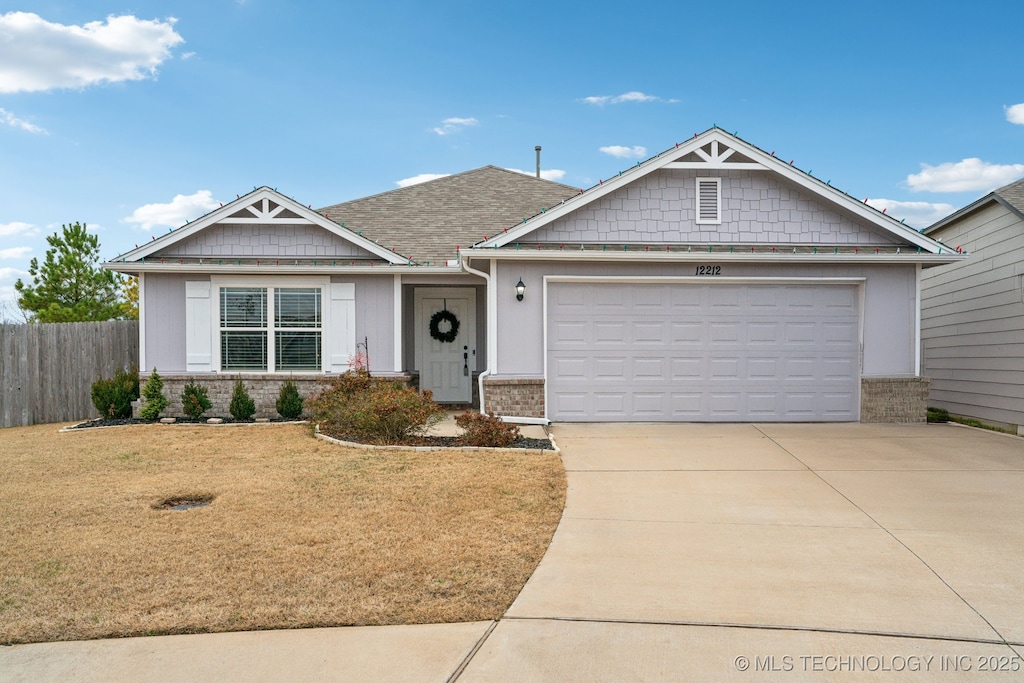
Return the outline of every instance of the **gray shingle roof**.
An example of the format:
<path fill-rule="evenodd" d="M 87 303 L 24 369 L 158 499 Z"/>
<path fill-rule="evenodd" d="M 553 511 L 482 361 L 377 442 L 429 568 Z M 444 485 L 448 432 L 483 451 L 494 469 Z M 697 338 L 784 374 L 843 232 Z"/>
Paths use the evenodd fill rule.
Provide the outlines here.
<path fill-rule="evenodd" d="M 514 225 L 578 193 L 580 189 L 492 166 L 485 167 L 319 209 L 331 219 L 419 263 L 443 264 L 444 260 L 456 258 L 456 246 L 467 247 Z"/>
<path fill-rule="evenodd" d="M 996 194 L 1019 211 L 1024 213 L 1024 178 L 1021 179 L 995 190 Z"/>

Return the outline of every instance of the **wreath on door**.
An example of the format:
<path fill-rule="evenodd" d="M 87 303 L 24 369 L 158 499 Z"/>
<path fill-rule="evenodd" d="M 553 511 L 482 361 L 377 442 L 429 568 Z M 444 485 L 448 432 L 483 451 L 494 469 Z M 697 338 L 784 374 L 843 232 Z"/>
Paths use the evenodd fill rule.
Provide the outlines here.
<path fill-rule="evenodd" d="M 456 316 L 450 311 L 445 308 L 433 314 L 430 320 L 429 327 L 430 334 L 432 338 L 443 343 L 452 343 L 457 338 L 460 326 L 460 322 Z M 443 322 L 447 322 L 448 330 L 442 330 L 441 326 Z"/>

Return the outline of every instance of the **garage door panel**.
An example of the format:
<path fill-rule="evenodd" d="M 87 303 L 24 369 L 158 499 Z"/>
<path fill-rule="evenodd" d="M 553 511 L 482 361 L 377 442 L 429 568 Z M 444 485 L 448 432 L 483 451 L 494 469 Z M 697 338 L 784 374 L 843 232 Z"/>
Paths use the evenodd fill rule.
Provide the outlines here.
<path fill-rule="evenodd" d="M 666 367 L 669 359 L 656 357 L 637 357 L 633 359 L 632 372 L 633 379 L 653 379 L 659 381 L 664 381 L 667 376 Z"/>
<path fill-rule="evenodd" d="M 605 322 L 595 322 L 593 326 L 593 334 L 592 341 L 597 344 L 604 344 L 615 343 L 622 344 L 627 341 L 627 323 L 621 322 Z"/>
<path fill-rule="evenodd" d="M 671 372 L 669 378 L 672 381 L 684 381 L 692 379 L 703 379 L 703 359 L 699 358 L 686 358 L 672 357 L 670 361 Z"/>
<path fill-rule="evenodd" d="M 597 420 L 782 421 L 857 420 L 859 409 L 859 299 L 853 286 L 552 283 L 549 304 L 548 394 L 549 418 L 556 420 Z M 600 301 L 614 292 L 615 307 L 577 305 L 576 301 Z M 563 296 L 562 288 L 574 290 L 572 296 Z M 564 308 L 558 302 L 564 300 L 572 303 Z"/>
<path fill-rule="evenodd" d="M 586 336 L 588 332 L 589 326 L 583 321 L 578 322 L 558 321 L 549 327 L 550 342 L 554 346 L 565 344 L 578 344 L 587 342 Z"/>
<path fill-rule="evenodd" d="M 669 322 L 670 328 L 670 336 L 669 340 L 673 347 L 701 347 L 704 343 L 704 332 L 705 326 L 703 322 L 681 322 L 673 320 Z"/>
<path fill-rule="evenodd" d="M 623 356 L 617 357 L 600 356 L 592 359 L 591 365 L 593 369 L 591 377 L 595 379 L 600 379 L 605 378 L 619 380 L 626 376 L 627 357 Z"/>
<path fill-rule="evenodd" d="M 716 344 L 733 344 L 742 343 L 744 340 L 741 332 L 745 326 L 738 321 L 733 322 L 717 321 L 708 323 L 710 341 Z"/>
<path fill-rule="evenodd" d="M 644 321 L 635 323 L 631 326 L 632 340 L 634 344 L 655 344 L 661 346 L 665 345 L 668 340 L 667 329 L 668 331 L 668 321 L 658 322 Z"/>
<path fill-rule="evenodd" d="M 594 411 L 596 415 L 607 418 L 623 419 L 627 414 L 627 394 L 624 392 L 596 392 L 593 397 Z"/>
<path fill-rule="evenodd" d="M 665 414 L 668 407 L 668 394 L 665 392 L 635 392 L 633 395 L 633 414 L 639 418 L 644 419 L 653 419 Z"/>

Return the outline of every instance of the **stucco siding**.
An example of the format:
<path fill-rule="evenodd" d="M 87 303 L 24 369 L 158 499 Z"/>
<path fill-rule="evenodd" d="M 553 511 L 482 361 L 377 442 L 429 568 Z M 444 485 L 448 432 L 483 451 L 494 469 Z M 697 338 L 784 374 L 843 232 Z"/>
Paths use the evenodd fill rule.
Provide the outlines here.
<path fill-rule="evenodd" d="M 966 261 L 925 270 L 922 279 L 922 351 L 924 371 L 932 379 L 930 403 L 955 413 L 990 421 L 1018 425 L 1024 424 L 1024 220 L 1000 204 L 993 203 L 931 234 L 952 247 L 960 246 L 970 253 Z"/>
<path fill-rule="evenodd" d="M 721 276 L 726 277 L 864 277 L 862 321 L 863 347 L 861 375 L 867 377 L 915 376 L 916 341 L 915 316 L 916 267 L 912 264 L 902 266 L 854 265 L 816 265 L 723 264 Z M 497 269 L 498 327 L 496 377 L 540 377 L 544 376 L 543 279 L 545 275 L 642 276 L 694 276 L 694 264 L 646 264 L 517 262 L 502 262 Z M 516 302 L 514 286 L 521 276 L 526 287 L 524 302 Z M 714 277 L 703 281 L 713 285 Z"/>
<path fill-rule="evenodd" d="M 318 226 L 305 224 L 289 225 L 230 224 L 210 226 L 189 238 L 155 254 L 152 258 L 204 257 L 215 258 L 245 257 L 340 258 L 379 258 Z"/>
<path fill-rule="evenodd" d="M 146 368 L 140 368 L 141 372 L 150 371 L 155 367 L 161 373 L 181 373 L 186 371 L 185 328 L 185 281 L 209 281 L 209 276 L 146 273 L 144 286 L 145 340 L 140 340 L 145 346 Z"/>
<path fill-rule="evenodd" d="M 896 243 L 895 238 L 857 220 L 773 174 L 754 171 L 725 171 L 721 176 L 722 224 L 697 224 L 696 219 L 696 178 L 716 175 L 707 171 L 659 170 L 580 209 L 527 236 L 525 241 L 559 242 L 668 244 L 679 243 L 834 245 L 884 245 Z"/>

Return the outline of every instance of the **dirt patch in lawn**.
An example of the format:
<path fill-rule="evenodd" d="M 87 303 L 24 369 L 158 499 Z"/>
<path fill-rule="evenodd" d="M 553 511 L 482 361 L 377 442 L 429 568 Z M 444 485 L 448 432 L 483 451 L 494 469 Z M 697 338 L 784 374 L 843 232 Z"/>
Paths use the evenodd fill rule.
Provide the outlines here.
<path fill-rule="evenodd" d="M 274 425 L 255 430 L 149 425 L 58 434 L 54 425 L 0 429 L 0 642 L 28 642 L 138 635 L 329 626 L 472 621 L 498 618 L 507 609 L 543 555 L 561 515 L 565 494 L 565 474 L 557 454 L 441 451 L 426 452 L 349 450 L 313 438 L 307 425 Z M 160 509 L 164 502 L 203 497 L 212 503 L 184 510 Z"/>

